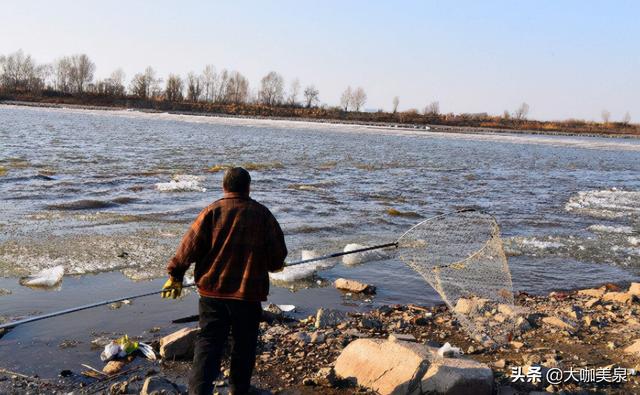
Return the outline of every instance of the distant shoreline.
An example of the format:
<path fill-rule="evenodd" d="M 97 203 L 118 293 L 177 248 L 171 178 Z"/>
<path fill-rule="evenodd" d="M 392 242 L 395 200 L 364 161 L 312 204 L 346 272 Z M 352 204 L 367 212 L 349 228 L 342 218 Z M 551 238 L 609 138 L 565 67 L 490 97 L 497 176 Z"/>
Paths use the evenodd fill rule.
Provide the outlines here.
<path fill-rule="evenodd" d="M 150 113 L 182 115 L 239 119 L 247 119 L 284 121 L 339 125 L 340 124 L 392 130 L 419 131 L 427 131 L 460 134 L 501 134 L 562 136 L 640 139 L 640 135 L 625 133 L 607 133 L 545 130 L 505 128 L 494 128 L 478 126 L 457 126 L 434 124 L 423 125 L 402 123 L 384 122 L 372 122 L 355 120 L 328 118 L 317 118 L 290 116 L 292 117 L 234 114 L 219 112 L 186 111 L 114 105 L 100 105 L 65 103 L 42 101 L 0 100 L 0 105 L 23 107 L 69 109 L 107 111 L 132 111 L 144 113 Z"/>

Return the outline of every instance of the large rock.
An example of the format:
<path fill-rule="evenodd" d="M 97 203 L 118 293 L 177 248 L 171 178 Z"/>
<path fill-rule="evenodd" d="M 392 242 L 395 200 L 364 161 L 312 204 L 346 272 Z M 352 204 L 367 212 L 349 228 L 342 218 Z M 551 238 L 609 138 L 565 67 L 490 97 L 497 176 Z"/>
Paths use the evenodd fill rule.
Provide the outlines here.
<path fill-rule="evenodd" d="M 319 308 L 316 315 L 315 325 L 317 328 L 321 328 L 335 326 L 344 321 L 347 317 L 346 313 L 340 311 L 329 309 Z"/>
<path fill-rule="evenodd" d="M 459 298 L 454 308 L 454 312 L 465 315 L 484 313 L 485 310 L 489 301 L 486 299 L 473 297 L 468 299 L 466 298 Z"/>
<path fill-rule="evenodd" d="M 638 283 L 634 282 L 633 284 L 632 282 L 629 288 L 628 293 L 635 296 L 640 297 L 640 283 Z"/>
<path fill-rule="evenodd" d="M 609 292 L 602 295 L 602 300 L 606 302 L 614 302 L 624 304 L 631 303 L 634 299 L 634 295 L 628 292 Z"/>
<path fill-rule="evenodd" d="M 165 395 L 174 394 L 179 395 L 180 393 L 179 389 L 171 382 L 168 380 L 158 376 L 153 376 L 147 378 L 144 383 L 143 387 L 139 395 Z"/>
<path fill-rule="evenodd" d="M 627 346 L 624 350 L 625 353 L 630 354 L 640 355 L 640 339 L 636 339 L 631 345 Z"/>
<path fill-rule="evenodd" d="M 404 342 L 392 342 L 379 339 L 359 339 L 350 343 L 342 352 L 336 361 L 334 369 L 337 375 L 341 378 L 354 381 L 358 384 L 372 389 L 382 395 L 389 394 L 421 394 L 420 381 L 429 366 L 432 353 L 424 346 L 416 343 Z"/>
<path fill-rule="evenodd" d="M 197 335 L 199 332 L 199 328 L 184 328 L 164 337 L 160 341 L 160 355 L 165 359 L 189 359 L 193 358 L 195 342 Z"/>
<path fill-rule="evenodd" d="M 346 279 L 342 278 L 338 278 L 334 283 L 335 288 L 345 291 L 356 293 L 362 293 L 371 294 L 375 293 L 375 287 L 368 284 L 363 283 L 353 280 Z"/>
<path fill-rule="evenodd" d="M 103 372 L 109 375 L 112 375 L 117 373 L 120 372 L 125 365 L 125 361 L 116 360 L 112 360 L 107 363 L 103 368 Z"/>
<path fill-rule="evenodd" d="M 470 359 L 462 358 L 442 358 L 434 360 L 421 381 L 421 387 L 422 393 L 430 393 L 454 395 L 463 395 L 467 394 L 484 395 L 490 395 L 493 391 L 493 384 L 494 380 L 492 370 L 485 364 Z"/>
<path fill-rule="evenodd" d="M 594 298 L 599 298 L 603 296 L 607 288 L 603 287 L 599 287 L 601 288 L 596 288 L 579 290 L 577 293 L 580 296 L 584 296 Z"/>
<path fill-rule="evenodd" d="M 334 369 L 338 377 L 354 381 L 358 384 L 369 388 L 381 394 L 410 394 L 414 395 L 427 393 L 450 394 L 467 394 L 490 395 L 493 389 L 493 372 L 487 365 L 465 358 L 442 358 L 437 355 L 437 349 L 413 342 L 397 341 L 386 341 L 379 339 L 359 339 L 349 344 L 337 359 Z"/>
<path fill-rule="evenodd" d="M 560 318 L 550 316 L 548 317 L 543 317 L 542 322 L 550 326 L 556 327 L 556 328 L 569 331 L 574 331 L 575 327 L 571 324 L 560 319 Z"/>

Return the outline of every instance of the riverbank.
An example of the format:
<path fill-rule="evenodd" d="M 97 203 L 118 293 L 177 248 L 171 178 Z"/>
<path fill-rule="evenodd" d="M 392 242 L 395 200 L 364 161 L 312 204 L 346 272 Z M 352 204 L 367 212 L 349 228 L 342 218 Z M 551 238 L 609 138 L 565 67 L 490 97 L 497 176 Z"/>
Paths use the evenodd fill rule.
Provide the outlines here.
<path fill-rule="evenodd" d="M 41 108 L 57 108 L 87 110 L 116 111 L 133 111 L 155 114 L 168 113 L 166 114 L 253 120 L 265 120 L 303 122 L 322 124 L 358 126 L 391 130 L 422 131 L 428 131 L 463 134 L 501 134 L 530 135 L 596 137 L 627 138 L 640 138 L 640 129 L 634 128 L 625 131 L 617 130 L 604 130 L 599 132 L 591 130 L 580 130 L 576 131 L 545 127 L 537 129 L 531 128 L 518 128 L 505 126 L 500 128 L 474 125 L 473 123 L 458 126 L 439 123 L 418 123 L 386 121 L 381 122 L 358 119 L 322 117 L 310 117 L 303 114 L 294 114 L 289 116 L 267 115 L 234 113 L 234 109 L 225 109 L 221 108 L 216 111 L 205 111 L 179 110 L 168 108 L 154 108 L 150 106 L 130 106 L 117 103 L 106 105 L 76 104 L 71 102 L 8 100 L 0 100 L 0 104 Z"/>
<path fill-rule="evenodd" d="M 633 282 L 629 288 L 610 284 L 597 288 L 535 296 L 520 293 L 515 304 L 521 309 L 524 320 L 510 343 L 495 349 L 485 348 L 467 336 L 450 310 L 443 306 L 391 305 L 362 312 L 338 313 L 328 310 L 302 318 L 278 318 L 272 311 L 261 325 L 257 364 L 253 384 L 267 393 L 337 394 L 368 393 L 372 388 L 357 388 L 352 381 L 340 379 L 333 369 L 347 346 L 360 339 L 386 339 L 438 347 L 447 342 L 463 351 L 462 359 L 468 358 L 492 370 L 494 391 L 499 393 L 524 394 L 536 391 L 575 393 L 593 392 L 610 394 L 637 393 L 640 389 L 640 382 L 636 373 L 640 366 L 640 344 L 637 340 L 640 327 L 640 284 Z M 0 393 L 15 393 L 28 390 L 49 393 L 62 393 L 74 389 L 80 393 L 110 392 L 115 394 L 138 393 L 148 377 L 159 376 L 175 384 L 177 389 L 185 390 L 185 378 L 191 364 L 187 361 L 164 359 L 153 363 L 138 356 L 114 375 L 91 378 L 82 375 L 80 370 L 62 373 L 67 377 L 43 379 L 14 372 L 0 371 Z M 542 375 L 541 382 L 512 381 L 514 372 L 535 372 L 538 368 Z M 225 361 L 217 389 L 222 395 L 228 391 L 226 378 L 228 366 Z M 138 339 L 152 344 L 158 350 L 163 336 L 150 333 Z M 566 380 L 559 384 L 549 383 L 545 378 L 549 370 L 561 373 Z M 575 380 L 567 375 L 572 371 L 577 375 Z M 193 327 L 195 324 L 183 324 L 179 327 Z M 383 363 L 385 356 L 380 356 L 379 363 Z"/>

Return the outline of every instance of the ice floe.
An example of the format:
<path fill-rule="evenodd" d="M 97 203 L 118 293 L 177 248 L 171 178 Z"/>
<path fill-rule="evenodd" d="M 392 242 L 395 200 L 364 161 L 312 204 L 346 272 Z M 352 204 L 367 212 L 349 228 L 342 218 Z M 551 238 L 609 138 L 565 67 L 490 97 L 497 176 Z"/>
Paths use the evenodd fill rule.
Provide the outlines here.
<path fill-rule="evenodd" d="M 33 287 L 53 287 L 60 283 L 64 275 L 64 266 L 60 265 L 40 271 L 35 274 L 22 278 L 20 282 L 23 285 Z"/>
<path fill-rule="evenodd" d="M 285 266 L 283 271 L 276 273 L 270 273 L 270 278 L 273 280 L 283 282 L 293 282 L 312 277 L 317 271 L 331 267 L 335 265 L 335 260 L 327 260 L 305 263 L 300 264 L 288 267 Z M 321 255 L 313 250 L 301 250 L 301 260 L 313 259 Z"/>
<path fill-rule="evenodd" d="M 380 250 L 369 250 L 371 251 L 366 251 L 345 255 L 342 258 L 342 262 L 346 265 L 355 265 L 370 261 L 380 260 L 388 258 L 388 254 Z M 345 246 L 343 252 L 347 252 L 362 249 L 368 247 L 363 245 L 355 243 L 350 243 Z"/>

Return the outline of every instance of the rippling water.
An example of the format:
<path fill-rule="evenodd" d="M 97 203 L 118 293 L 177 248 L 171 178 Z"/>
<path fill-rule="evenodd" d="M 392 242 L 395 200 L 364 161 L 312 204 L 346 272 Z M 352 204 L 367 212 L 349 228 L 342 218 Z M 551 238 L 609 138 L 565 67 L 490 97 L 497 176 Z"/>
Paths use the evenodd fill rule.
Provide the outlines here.
<path fill-rule="evenodd" d="M 223 167 L 230 164 L 247 166 L 253 176 L 252 196 L 269 207 L 283 225 L 292 260 L 300 257 L 301 249 L 313 249 L 321 253 L 340 250 L 348 243 L 371 244 L 392 241 L 421 218 L 462 206 L 480 207 L 493 213 L 500 223 L 516 289 L 536 292 L 638 278 L 640 263 L 640 148 L 639 140 L 550 136 L 433 133 L 341 125 L 139 113 L 131 111 L 98 111 L 0 106 L 0 277 L 17 276 L 62 263 L 69 274 L 120 270 L 133 279 L 160 277 L 183 231 L 201 208 L 221 195 L 220 187 Z M 318 273 L 325 280 L 343 276 L 363 279 L 379 286 L 381 300 L 396 302 L 418 302 L 436 298 L 416 275 L 393 258 L 353 267 L 338 266 Z"/>

